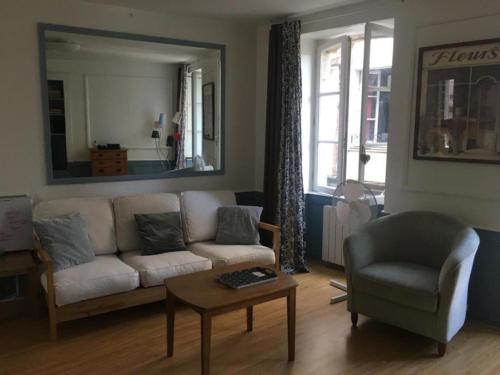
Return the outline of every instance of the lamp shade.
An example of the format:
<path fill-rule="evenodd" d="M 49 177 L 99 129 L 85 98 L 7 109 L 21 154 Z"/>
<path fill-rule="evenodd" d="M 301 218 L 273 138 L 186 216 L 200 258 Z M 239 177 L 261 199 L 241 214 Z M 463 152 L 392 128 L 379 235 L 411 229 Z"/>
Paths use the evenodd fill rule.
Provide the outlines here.
<path fill-rule="evenodd" d="M 157 130 L 153 130 L 151 136 L 151 138 L 155 139 L 159 139 L 160 137 L 160 132 Z"/>
<path fill-rule="evenodd" d="M 159 121 L 158 121 L 160 125 L 165 125 L 167 120 L 166 121 L 166 117 L 165 113 L 160 113 L 159 117 Z"/>

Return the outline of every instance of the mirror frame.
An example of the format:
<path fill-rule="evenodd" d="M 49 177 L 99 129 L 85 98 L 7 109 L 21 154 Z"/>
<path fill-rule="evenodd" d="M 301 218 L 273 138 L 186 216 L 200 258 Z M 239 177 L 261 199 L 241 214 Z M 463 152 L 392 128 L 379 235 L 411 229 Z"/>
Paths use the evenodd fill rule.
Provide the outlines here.
<path fill-rule="evenodd" d="M 38 23 L 39 64 L 41 89 L 42 109 L 44 127 L 45 159 L 48 185 L 92 183 L 175 178 L 220 175 L 225 175 L 225 100 L 226 46 L 222 44 L 211 43 L 136 34 L 60 25 L 43 23 Z M 136 175 L 108 176 L 75 177 L 63 178 L 55 178 L 52 165 L 49 108 L 49 103 L 47 79 L 45 37 L 45 31 L 56 31 L 121 39 L 195 47 L 215 49 L 219 51 L 221 68 L 220 75 L 220 149 L 221 160 L 220 169 L 212 171 L 195 171 L 191 169 L 174 170 L 161 173 Z"/>

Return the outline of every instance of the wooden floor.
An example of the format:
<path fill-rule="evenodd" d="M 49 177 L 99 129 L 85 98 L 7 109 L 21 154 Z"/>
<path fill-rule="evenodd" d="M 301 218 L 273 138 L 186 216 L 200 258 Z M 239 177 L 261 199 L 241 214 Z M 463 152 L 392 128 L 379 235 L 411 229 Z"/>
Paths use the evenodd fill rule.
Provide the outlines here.
<path fill-rule="evenodd" d="M 292 363 L 287 362 L 286 319 L 285 299 L 257 306 L 254 311 L 254 331 L 247 334 L 244 310 L 214 318 L 211 365 L 212 374 L 432 374 L 500 374 L 500 329 L 471 321 L 451 343 L 444 358 L 436 358 L 434 341 L 382 324 L 361 316 L 359 328 L 352 330 L 345 302 L 329 306 L 329 298 L 336 292 L 328 284 L 330 277 L 341 278 L 341 273 L 318 264 L 312 264 L 312 273 L 295 276 L 300 284 L 297 294 L 297 311 L 296 360 Z M 200 324 L 198 315 L 186 308 L 181 308 L 176 317 L 175 357 L 167 360 L 165 356 L 166 339 L 164 305 L 160 303 L 130 309 L 72 322 L 61 325 L 59 342 L 48 341 L 47 320 L 21 319 L 0 323 L 0 374 L 200 374 Z"/>

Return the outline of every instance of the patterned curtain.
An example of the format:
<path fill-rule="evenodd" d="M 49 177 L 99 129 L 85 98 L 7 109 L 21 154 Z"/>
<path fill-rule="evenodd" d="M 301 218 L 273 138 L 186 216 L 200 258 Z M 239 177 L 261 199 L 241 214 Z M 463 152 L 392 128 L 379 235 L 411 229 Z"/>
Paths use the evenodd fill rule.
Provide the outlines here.
<path fill-rule="evenodd" d="M 277 25 L 273 25 L 270 36 L 270 58 L 269 62 L 267 123 L 265 189 L 266 215 L 279 225 L 281 230 L 281 263 L 283 271 L 292 272 L 305 272 L 307 269 L 304 258 L 305 254 L 305 243 L 304 239 L 305 227 L 305 205 L 302 175 L 301 128 L 301 67 L 300 44 L 300 21 L 292 21 Z M 277 171 L 273 176 L 272 170 Z"/>
<path fill-rule="evenodd" d="M 185 64 L 183 64 L 180 69 L 179 79 L 178 104 L 179 107 L 178 110 L 181 113 L 180 120 L 178 127 L 178 132 L 180 136 L 177 143 L 176 165 L 175 169 L 181 169 L 186 167 L 186 160 L 184 154 L 185 132 L 188 113 L 187 93 L 188 81 L 187 81 L 189 77 L 188 72 L 188 66 Z"/>

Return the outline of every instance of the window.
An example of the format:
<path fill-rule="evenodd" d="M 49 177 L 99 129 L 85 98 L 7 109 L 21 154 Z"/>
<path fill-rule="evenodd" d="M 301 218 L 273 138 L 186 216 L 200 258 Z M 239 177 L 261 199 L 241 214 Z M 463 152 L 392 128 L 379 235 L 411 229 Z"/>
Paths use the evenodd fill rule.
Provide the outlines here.
<path fill-rule="evenodd" d="M 313 73 L 303 72 L 303 79 L 313 76 L 316 85 L 303 84 L 304 87 L 311 87 L 312 95 L 304 95 L 305 100 L 310 100 L 311 104 L 304 102 L 306 106 L 314 109 L 311 125 L 311 174 L 305 186 L 311 186 L 314 191 L 331 193 L 339 183 L 347 179 L 354 179 L 369 184 L 372 188 L 383 189 L 385 182 L 385 166 L 386 162 L 392 73 L 393 30 L 388 25 L 390 21 L 383 24 L 372 23 L 343 28 L 341 32 L 331 31 L 336 38 L 324 40 L 325 33 L 319 34 L 316 40 L 313 35 L 308 36 L 305 45 L 306 54 L 313 38 L 314 48 L 314 62 L 303 66 L 313 65 Z M 309 53 L 305 58 L 310 59 L 313 54 Z"/>
<path fill-rule="evenodd" d="M 192 77 L 192 81 L 193 93 L 192 97 L 193 105 L 193 150 L 194 156 L 202 156 L 202 69 L 198 69 L 193 72 Z"/>
<path fill-rule="evenodd" d="M 391 68 L 386 68 L 384 69 L 378 69 L 370 70 L 368 81 L 368 91 L 366 128 L 366 140 L 370 143 L 387 143 L 388 133 L 389 107 L 390 98 Z"/>
<path fill-rule="evenodd" d="M 315 140 L 315 156 L 314 181 L 313 185 L 316 190 L 326 192 L 332 189 L 337 184 L 342 173 L 342 150 L 342 143 L 345 113 L 344 108 L 346 100 L 343 88 L 343 77 L 345 73 L 346 55 L 344 51 L 348 42 L 346 38 L 342 38 L 318 44 L 317 57 L 318 65 L 317 90 L 315 97 L 317 130 Z"/>
<path fill-rule="evenodd" d="M 184 141 L 184 152 L 186 158 L 192 158 L 198 155 L 202 156 L 202 69 L 191 69 L 191 67 L 188 75 L 186 97 L 188 109 Z"/>

